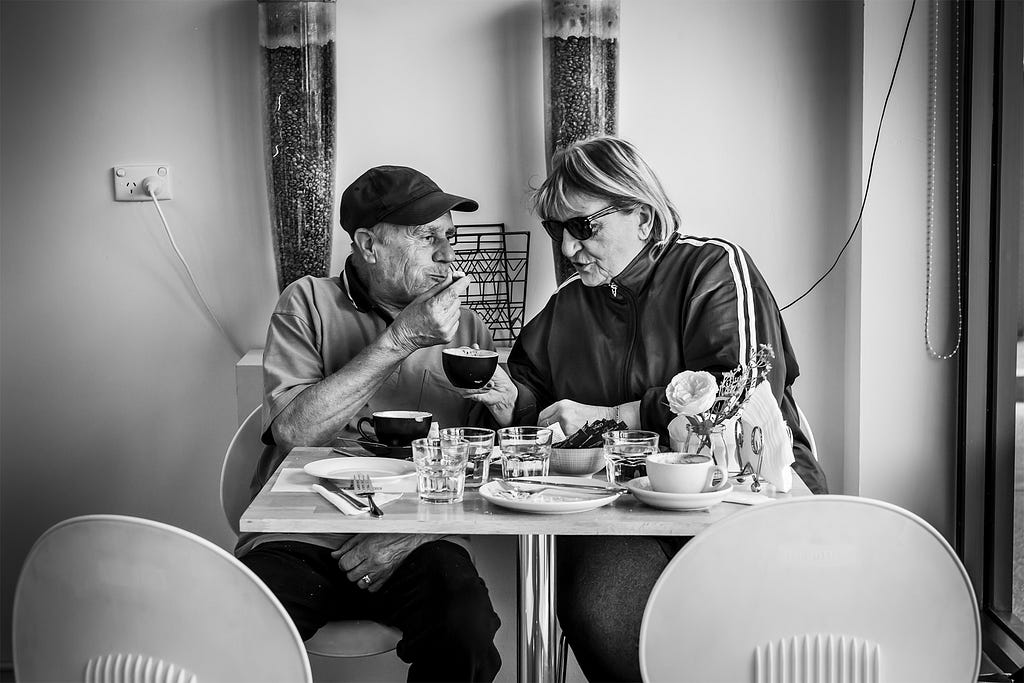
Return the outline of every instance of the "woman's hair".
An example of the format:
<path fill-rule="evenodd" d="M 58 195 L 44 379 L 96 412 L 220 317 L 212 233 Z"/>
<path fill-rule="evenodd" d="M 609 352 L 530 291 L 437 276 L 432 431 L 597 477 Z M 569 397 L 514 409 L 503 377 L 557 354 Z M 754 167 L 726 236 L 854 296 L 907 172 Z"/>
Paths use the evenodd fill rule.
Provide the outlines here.
<path fill-rule="evenodd" d="M 649 207 L 653 215 L 653 226 L 650 239 L 661 244 L 679 227 L 680 218 L 657 176 L 632 144 L 622 139 L 609 136 L 600 136 L 573 143 L 553 156 L 551 173 L 533 195 L 534 211 L 543 218 L 570 213 L 573 209 L 569 203 L 569 194 L 576 193 L 608 199 L 610 204 L 622 208 L 644 205 Z"/>

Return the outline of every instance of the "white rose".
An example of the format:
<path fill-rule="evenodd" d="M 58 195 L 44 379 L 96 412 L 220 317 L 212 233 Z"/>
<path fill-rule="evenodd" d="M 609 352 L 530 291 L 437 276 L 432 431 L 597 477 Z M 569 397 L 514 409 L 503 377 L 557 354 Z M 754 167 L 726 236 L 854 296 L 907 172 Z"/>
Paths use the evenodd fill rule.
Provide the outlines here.
<path fill-rule="evenodd" d="M 674 376 L 666 389 L 666 398 L 671 410 L 678 415 L 697 415 L 710 409 L 717 397 L 718 385 L 713 375 L 704 371 L 684 371 Z"/>

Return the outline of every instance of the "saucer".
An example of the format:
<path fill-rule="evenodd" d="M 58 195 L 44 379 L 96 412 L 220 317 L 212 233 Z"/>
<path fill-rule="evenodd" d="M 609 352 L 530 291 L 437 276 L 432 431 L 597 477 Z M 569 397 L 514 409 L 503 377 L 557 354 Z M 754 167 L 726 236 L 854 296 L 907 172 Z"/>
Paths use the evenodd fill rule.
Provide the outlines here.
<path fill-rule="evenodd" d="M 356 444 L 364 450 L 376 456 L 400 459 L 411 459 L 412 455 L 412 446 L 398 447 L 390 447 L 375 440 L 364 438 L 346 438 L 335 439 L 342 444 Z"/>
<path fill-rule="evenodd" d="M 626 483 L 627 487 L 634 496 L 642 502 L 653 507 L 669 510 L 700 510 L 709 508 L 722 502 L 733 490 L 732 484 L 727 484 L 724 488 L 714 491 L 688 494 L 659 492 L 651 489 L 649 478 L 645 476 L 634 479 Z"/>

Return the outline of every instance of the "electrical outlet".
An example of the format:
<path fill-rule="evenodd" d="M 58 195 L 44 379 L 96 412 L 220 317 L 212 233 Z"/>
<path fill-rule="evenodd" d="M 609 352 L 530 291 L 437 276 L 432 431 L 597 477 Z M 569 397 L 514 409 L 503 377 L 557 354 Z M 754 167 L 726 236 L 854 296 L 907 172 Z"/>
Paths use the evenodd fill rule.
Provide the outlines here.
<path fill-rule="evenodd" d="M 150 176 L 155 176 L 162 181 L 156 195 L 159 200 L 168 200 L 173 198 L 171 166 L 165 164 L 119 164 L 112 168 L 113 187 L 115 201 L 153 201 L 143 188 L 143 180 Z"/>

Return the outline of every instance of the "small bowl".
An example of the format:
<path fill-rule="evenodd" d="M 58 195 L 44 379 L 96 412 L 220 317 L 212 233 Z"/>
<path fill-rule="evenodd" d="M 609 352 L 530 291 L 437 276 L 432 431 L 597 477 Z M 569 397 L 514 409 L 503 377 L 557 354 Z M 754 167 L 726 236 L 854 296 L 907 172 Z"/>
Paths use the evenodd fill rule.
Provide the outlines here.
<path fill-rule="evenodd" d="M 602 470 L 605 466 L 604 450 L 601 446 L 597 448 L 569 449 L 561 448 L 552 448 L 550 457 L 549 470 L 557 473 L 571 475 L 583 475 L 590 476 Z"/>

